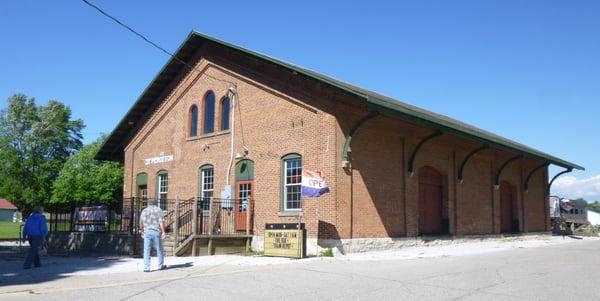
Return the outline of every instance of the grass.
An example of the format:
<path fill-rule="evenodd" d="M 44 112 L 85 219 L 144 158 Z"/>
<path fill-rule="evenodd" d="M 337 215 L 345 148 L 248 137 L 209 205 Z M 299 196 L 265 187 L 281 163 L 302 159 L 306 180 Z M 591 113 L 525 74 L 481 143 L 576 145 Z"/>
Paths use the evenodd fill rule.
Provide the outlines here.
<path fill-rule="evenodd" d="M 321 256 L 324 257 L 334 257 L 334 256 L 332 248 L 329 248 L 325 249 L 325 250 L 321 252 Z"/>
<path fill-rule="evenodd" d="M 0 239 L 15 239 L 15 240 L 19 239 L 19 230 L 21 223 L 15 223 L 7 221 L 0 221 Z M 57 221 L 56 224 L 56 230 L 61 231 L 70 231 L 71 226 L 70 221 Z M 121 227 L 120 222 L 112 221 L 109 226 L 109 230 L 112 232 L 116 232 L 119 231 Z M 48 224 L 48 229 L 53 232 L 55 226 Z"/>
<path fill-rule="evenodd" d="M 0 239 L 19 239 L 19 228 L 22 223 L 15 223 L 7 221 L 0 221 Z"/>
<path fill-rule="evenodd" d="M 246 252 L 246 256 L 263 256 L 264 254 L 264 252 L 260 251 L 256 251 L 251 248 Z"/>

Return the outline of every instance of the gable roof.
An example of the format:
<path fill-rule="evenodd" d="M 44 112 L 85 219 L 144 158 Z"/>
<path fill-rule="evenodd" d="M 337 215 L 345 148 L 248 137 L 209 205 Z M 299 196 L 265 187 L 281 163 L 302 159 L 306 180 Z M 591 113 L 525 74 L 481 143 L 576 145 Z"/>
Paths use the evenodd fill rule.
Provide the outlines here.
<path fill-rule="evenodd" d="M 17 210 L 17 207 L 12 204 L 12 203 L 5 199 L 0 199 L 0 209 L 10 209 Z"/>
<path fill-rule="evenodd" d="M 220 40 L 198 32 L 192 31 L 174 54 L 179 60 L 172 57 L 165 65 L 126 114 L 101 147 L 95 158 L 99 160 L 123 160 L 123 154 L 129 132 L 140 122 L 144 123 L 149 108 L 156 102 L 163 91 L 169 85 L 176 75 L 187 66 L 180 61 L 189 62 L 195 52 L 207 41 L 212 42 L 275 65 L 349 93 L 358 97 L 371 107 L 411 121 L 427 125 L 445 132 L 488 144 L 493 147 L 531 156 L 568 169 L 574 169 L 585 170 L 582 166 L 567 161 L 511 140 L 443 115 L 422 109 L 417 107 L 347 83 L 296 65 L 235 45 Z"/>

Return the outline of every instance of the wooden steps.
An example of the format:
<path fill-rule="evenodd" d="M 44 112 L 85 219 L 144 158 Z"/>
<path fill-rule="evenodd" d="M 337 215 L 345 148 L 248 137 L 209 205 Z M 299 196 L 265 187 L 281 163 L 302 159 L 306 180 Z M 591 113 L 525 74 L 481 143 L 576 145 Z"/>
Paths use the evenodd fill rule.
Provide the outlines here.
<path fill-rule="evenodd" d="M 252 236 L 241 235 L 239 236 L 226 236 L 228 237 L 218 236 L 197 235 L 195 236 L 191 236 L 178 246 L 174 253 L 177 256 L 201 256 L 214 255 L 237 254 L 245 254 L 249 245 Z"/>

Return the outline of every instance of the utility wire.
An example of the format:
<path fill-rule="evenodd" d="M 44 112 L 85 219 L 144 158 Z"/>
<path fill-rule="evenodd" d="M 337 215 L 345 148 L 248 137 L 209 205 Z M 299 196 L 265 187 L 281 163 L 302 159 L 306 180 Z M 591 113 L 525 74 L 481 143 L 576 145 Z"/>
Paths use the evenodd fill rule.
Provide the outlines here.
<path fill-rule="evenodd" d="M 92 3 L 87 0 L 80 0 L 87 5 L 93 8 L 103 15 L 110 19 L 122 27 L 123 27 L 132 33 L 151 45 L 169 56 L 179 62 L 200 73 L 195 67 L 182 60 L 172 53 L 155 43 L 145 36 L 124 23 L 115 17 L 114 17 L 96 5 Z M 204 75 L 218 81 L 228 83 L 233 85 L 234 83 L 221 79 L 217 78 L 205 73 Z"/>
<path fill-rule="evenodd" d="M 143 40 L 161 51 L 177 61 L 185 65 L 191 69 L 201 73 L 196 67 L 191 65 L 177 57 L 176 55 L 168 51 L 162 47 L 155 43 L 145 36 L 111 15 L 99 7 L 92 3 L 87 0 L 81 0 L 82 2 L 98 11 L 100 13 L 126 29 Z M 238 103 L 237 107 L 239 115 L 240 123 L 240 127 L 242 138 L 242 144 L 245 146 L 246 145 L 245 140 L 242 119 L 241 103 L 238 98 Z M 217 78 L 206 73 L 204 75 L 218 81 L 224 82 L 232 85 L 236 86 L 236 84 L 229 81 Z M 233 112 L 235 115 L 235 107 Z"/>

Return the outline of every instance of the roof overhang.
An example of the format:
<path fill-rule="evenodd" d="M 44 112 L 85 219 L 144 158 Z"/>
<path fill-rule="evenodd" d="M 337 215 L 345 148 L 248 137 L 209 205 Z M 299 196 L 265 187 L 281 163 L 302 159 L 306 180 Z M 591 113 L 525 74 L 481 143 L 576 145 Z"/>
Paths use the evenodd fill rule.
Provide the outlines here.
<path fill-rule="evenodd" d="M 575 169 L 584 170 L 584 167 L 567 161 L 516 142 L 445 116 L 428 111 L 350 84 L 338 80 L 322 74 L 220 40 L 198 32 L 192 31 L 174 55 L 179 59 L 171 58 L 148 86 L 112 132 L 94 158 L 100 160 L 123 161 L 124 149 L 133 135 L 132 131 L 139 127 L 150 115 L 149 109 L 154 106 L 156 101 L 161 101 L 160 97 L 178 74 L 188 67 L 179 60 L 189 63 L 196 51 L 207 41 L 235 50 L 279 67 L 285 68 L 292 72 L 331 86 L 357 96 L 370 106 L 384 114 L 393 116 L 438 129 L 446 133 L 487 144 L 491 147 L 508 151 L 530 157 L 536 158 L 567 169 Z"/>

